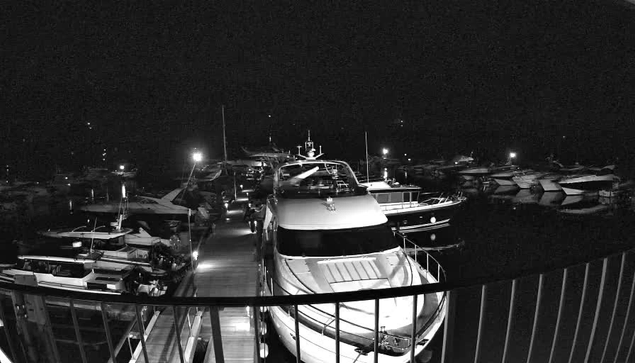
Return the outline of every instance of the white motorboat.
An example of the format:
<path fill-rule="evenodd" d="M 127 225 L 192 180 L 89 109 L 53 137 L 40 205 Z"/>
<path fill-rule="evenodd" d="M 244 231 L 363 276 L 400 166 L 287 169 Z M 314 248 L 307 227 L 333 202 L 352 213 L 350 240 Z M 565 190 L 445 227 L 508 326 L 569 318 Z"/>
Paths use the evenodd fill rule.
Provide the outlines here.
<path fill-rule="evenodd" d="M 564 176 L 563 174 L 557 173 L 548 173 L 539 178 L 538 181 L 544 192 L 557 192 L 562 191 L 562 187 L 560 185 L 557 181 Z"/>
<path fill-rule="evenodd" d="M 87 239 L 110 239 L 122 237 L 131 232 L 132 232 L 132 229 L 126 228 L 117 229 L 101 225 L 95 228 L 93 228 L 86 226 L 82 226 L 74 228 L 68 228 L 44 231 L 40 231 L 37 233 L 45 237 L 56 238 L 64 238 Z"/>
<path fill-rule="evenodd" d="M 464 179 L 469 181 L 472 180 L 482 177 L 486 176 L 492 173 L 492 169 L 488 167 L 471 167 L 466 169 L 465 169 L 458 172 L 458 174 L 464 178 Z"/>
<path fill-rule="evenodd" d="M 45 287 L 71 291 L 118 295 L 127 293 L 134 294 L 147 294 L 151 296 L 161 296 L 166 292 L 160 285 L 159 280 L 148 276 L 142 271 L 133 266 L 129 265 L 119 269 L 105 268 L 103 264 L 99 263 L 98 259 L 32 255 L 18 256 L 17 264 L 11 267 L 3 269 L 0 273 L 0 280 L 12 283 L 40 287 Z"/>
<path fill-rule="evenodd" d="M 502 171 L 504 172 L 500 172 L 493 174 L 489 176 L 500 186 L 514 186 L 518 185 L 511 179 L 516 175 L 516 171 Z"/>
<path fill-rule="evenodd" d="M 187 219 L 188 215 L 200 214 L 202 216 L 210 216 L 206 208 L 200 205 L 206 202 L 202 200 L 188 206 L 184 205 L 187 201 L 182 197 L 184 188 L 178 188 L 160 198 L 145 196 L 137 196 L 125 198 L 124 205 L 120 202 L 92 204 L 81 206 L 80 209 L 86 212 L 112 214 L 119 213 L 122 208 L 126 210 L 129 215 L 145 215 L 150 216 L 155 215 L 164 217 L 171 216 L 176 218 Z"/>
<path fill-rule="evenodd" d="M 422 190 L 419 186 L 403 185 L 396 183 L 389 183 L 382 181 L 363 183 L 360 184 L 366 186 L 371 195 L 377 200 L 382 210 L 387 217 L 390 224 L 394 230 L 398 230 L 404 233 L 417 232 L 433 228 L 438 228 L 449 224 L 451 220 L 467 199 L 461 194 L 438 195 L 430 194 L 426 196 L 422 194 Z"/>
<path fill-rule="evenodd" d="M 517 184 L 519 188 L 524 189 L 528 189 L 535 185 L 539 185 L 538 179 L 546 173 L 530 170 L 524 170 L 526 171 L 519 172 L 513 176 L 512 180 Z"/>
<path fill-rule="evenodd" d="M 568 195 L 581 195 L 587 193 L 596 193 L 600 190 L 609 190 L 613 189 L 614 185 L 619 183 L 620 178 L 612 174 L 596 175 L 590 174 L 590 175 L 567 177 L 561 178 L 558 182 L 562 188 L 563 191 Z"/>
<path fill-rule="evenodd" d="M 435 268 L 430 271 L 422 267 L 399 246 L 378 203 L 358 182 L 347 163 L 339 161 L 310 160 L 285 163 L 278 167 L 274 175 L 274 194 L 268 198 L 263 232 L 264 260 L 261 275 L 265 294 L 282 295 L 315 294 L 411 286 L 439 282 L 439 275 Z M 379 300 L 379 362 L 409 362 L 411 348 L 417 356 L 424 349 L 439 329 L 445 317 L 444 292 L 418 296 L 416 308 L 411 297 Z M 284 346 L 295 355 L 296 339 L 300 339 L 300 359 L 306 363 L 335 362 L 335 313 L 333 304 L 298 305 L 298 314 L 289 306 L 273 306 L 269 310 L 273 325 Z M 373 362 L 374 336 L 374 300 L 341 303 L 339 312 L 340 362 Z M 411 341 L 413 309 L 416 311 L 416 341 Z M 295 323 L 299 323 L 299 336 L 296 336 Z"/>
<path fill-rule="evenodd" d="M 150 247 L 157 244 L 162 244 L 169 247 L 175 246 L 180 241 L 177 241 L 178 237 L 174 236 L 170 239 L 166 239 L 150 235 L 143 227 L 139 227 L 136 231 L 131 228 L 116 228 L 104 226 L 100 226 L 95 228 L 91 228 L 86 226 L 79 226 L 81 227 L 42 231 L 37 232 L 41 235 L 50 238 L 65 238 L 91 240 L 89 239 L 106 240 L 120 239 L 122 244 L 138 247 Z"/>

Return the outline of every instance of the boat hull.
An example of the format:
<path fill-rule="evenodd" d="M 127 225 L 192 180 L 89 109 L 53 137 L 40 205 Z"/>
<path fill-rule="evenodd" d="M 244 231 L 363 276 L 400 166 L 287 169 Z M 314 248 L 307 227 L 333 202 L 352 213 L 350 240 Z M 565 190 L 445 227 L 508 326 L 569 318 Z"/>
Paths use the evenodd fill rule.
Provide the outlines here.
<path fill-rule="evenodd" d="M 498 178 L 494 178 L 494 181 L 500 186 L 515 186 L 516 184 L 513 180 L 507 179 Z"/>
<path fill-rule="evenodd" d="M 335 348 L 336 344 L 334 339 L 299 322 L 300 348 L 300 359 L 306 363 L 331 363 L 336 361 Z M 296 356 L 296 341 L 295 320 L 293 316 L 278 306 L 272 306 L 269 311 L 273 325 L 281 341 L 287 350 Z M 374 355 L 372 350 L 365 354 L 360 353 L 356 346 L 340 341 L 340 363 L 369 363 L 374 362 Z M 415 347 L 415 356 L 420 354 L 438 331 L 443 322 L 446 312 L 444 303 L 441 312 L 428 328 Z M 379 353 L 377 362 L 384 363 L 405 363 L 410 361 L 410 351 L 400 355 L 390 355 Z M 441 301 L 442 297 L 440 293 L 426 295 L 420 299 L 427 299 L 432 295 Z M 302 312 L 302 306 L 298 310 Z"/>
<path fill-rule="evenodd" d="M 462 205 L 462 201 L 454 201 L 451 203 L 423 207 L 407 208 L 396 210 L 383 210 L 386 216 L 390 225 L 393 230 L 398 230 L 403 233 L 409 233 L 418 232 L 441 227 L 449 224 L 454 216 L 459 212 Z"/>
<path fill-rule="evenodd" d="M 559 182 L 562 189 L 567 195 L 579 195 L 592 192 L 597 192 L 600 190 L 611 190 L 618 179 L 613 175 L 603 175 L 601 176 L 587 176 L 574 178 L 567 180 L 562 180 Z"/>
<path fill-rule="evenodd" d="M 544 192 L 555 192 L 562 191 L 562 188 L 558 182 L 552 179 L 540 179 L 538 180 Z"/>

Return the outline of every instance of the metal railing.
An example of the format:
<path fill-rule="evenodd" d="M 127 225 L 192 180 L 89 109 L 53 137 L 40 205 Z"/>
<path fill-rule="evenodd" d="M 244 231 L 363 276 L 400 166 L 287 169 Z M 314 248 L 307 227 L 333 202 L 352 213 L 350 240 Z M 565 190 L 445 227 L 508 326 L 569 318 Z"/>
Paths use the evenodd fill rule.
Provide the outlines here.
<path fill-rule="evenodd" d="M 183 346 L 182 341 L 193 339 L 190 329 L 198 329 L 197 337 L 208 343 L 206 358 L 221 363 L 227 361 L 233 344 L 227 337 L 242 329 L 251 341 L 241 349 L 251 351 L 255 362 L 265 360 L 270 344 L 266 345 L 277 331 L 267 321 L 266 307 L 287 306 L 298 316 L 298 309 L 304 305 L 332 304 L 335 313 L 333 345 L 326 348 L 332 351 L 336 362 L 352 361 L 339 343 L 341 330 L 339 318 L 341 307 L 348 302 L 374 300 L 375 320 L 373 345 L 366 355 L 360 354 L 357 362 L 383 362 L 386 358 L 378 347 L 381 343 L 380 306 L 383 300 L 446 292 L 446 317 L 443 325 L 426 349 L 434 352 L 430 362 L 612 362 L 632 362 L 635 358 L 635 314 L 632 309 L 635 289 L 635 249 L 582 264 L 536 274 L 502 279 L 476 279 L 460 282 L 446 282 L 401 288 L 314 295 L 242 297 L 183 297 L 161 298 L 88 294 L 0 283 L 0 316 L 3 331 L 0 335 L 0 346 L 12 362 L 182 362 L 203 361 L 192 345 Z M 295 361 L 310 360 L 310 347 L 302 345 L 300 337 L 307 330 L 295 318 Z M 233 326 L 232 331 L 224 330 L 221 321 L 237 310 L 231 308 L 242 308 L 251 323 L 245 326 Z M 152 340 L 157 329 L 163 329 L 162 335 L 173 336 L 158 348 Z M 186 309 L 197 313 L 198 328 L 188 324 L 183 313 Z M 413 350 L 397 361 L 408 362 L 416 355 Z M 169 317 L 160 327 L 157 314 Z M 433 262 L 419 261 L 433 271 Z"/>

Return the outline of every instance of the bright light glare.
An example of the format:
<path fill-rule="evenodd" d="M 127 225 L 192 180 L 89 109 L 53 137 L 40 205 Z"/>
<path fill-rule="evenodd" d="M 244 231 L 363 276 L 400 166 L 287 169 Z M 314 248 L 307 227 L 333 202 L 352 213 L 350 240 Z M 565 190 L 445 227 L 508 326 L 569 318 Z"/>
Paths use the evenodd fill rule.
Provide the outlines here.
<path fill-rule="evenodd" d="M 387 155 L 389 151 L 387 148 L 383 148 L 382 151 L 383 155 Z"/>
<path fill-rule="evenodd" d="M 192 155 L 194 162 L 200 162 L 202 160 L 203 156 L 201 152 L 194 152 Z"/>
<path fill-rule="evenodd" d="M 125 166 L 123 165 L 119 165 L 119 169 L 123 171 L 125 168 Z"/>
<path fill-rule="evenodd" d="M 193 259 L 196 260 L 197 260 L 199 255 L 198 251 L 193 251 Z"/>
<path fill-rule="evenodd" d="M 510 152 L 509 156 L 510 158 L 514 158 L 518 155 L 514 152 Z"/>
<path fill-rule="evenodd" d="M 204 270 L 210 270 L 214 267 L 212 263 L 210 262 L 204 262 L 197 265 L 197 270 L 201 271 Z"/>

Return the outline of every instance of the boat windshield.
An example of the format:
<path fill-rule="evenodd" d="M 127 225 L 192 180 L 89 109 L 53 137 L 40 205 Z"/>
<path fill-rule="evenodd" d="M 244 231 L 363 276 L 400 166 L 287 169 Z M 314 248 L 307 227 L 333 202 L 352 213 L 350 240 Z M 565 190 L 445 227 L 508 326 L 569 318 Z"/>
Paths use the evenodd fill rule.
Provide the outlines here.
<path fill-rule="evenodd" d="M 379 252 L 399 247 L 390 228 L 386 223 L 381 225 L 361 228 L 330 230 L 292 230 L 278 227 L 277 234 L 278 250 L 281 254 L 291 256 L 316 257 L 357 255 Z"/>
<path fill-rule="evenodd" d="M 354 173 L 346 163 L 334 161 L 325 161 L 321 162 L 297 163 L 283 166 L 278 171 L 277 191 L 281 193 L 285 196 L 293 196 L 297 197 L 308 196 L 346 196 L 355 195 L 360 192 Z"/>

